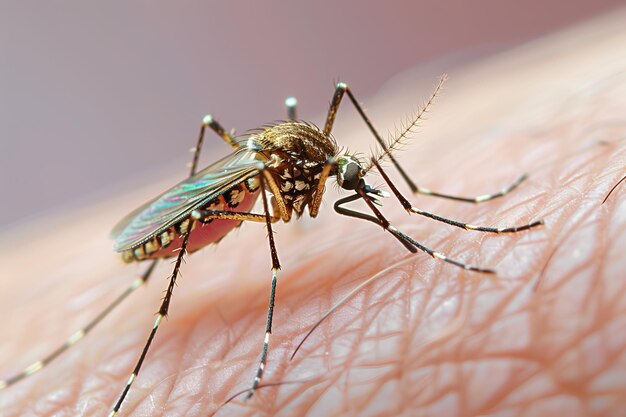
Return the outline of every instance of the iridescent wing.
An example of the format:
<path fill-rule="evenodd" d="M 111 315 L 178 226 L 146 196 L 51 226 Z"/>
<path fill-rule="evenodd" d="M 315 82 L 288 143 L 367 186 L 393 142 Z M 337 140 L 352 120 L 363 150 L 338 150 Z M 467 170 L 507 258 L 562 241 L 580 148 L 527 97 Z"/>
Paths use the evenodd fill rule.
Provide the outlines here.
<path fill-rule="evenodd" d="M 228 156 L 181 182 L 132 212 L 116 225 L 110 236 L 115 240 L 114 249 L 119 252 L 127 250 L 147 241 L 173 225 L 185 219 L 194 210 L 200 208 L 216 197 L 224 193 L 237 184 L 258 174 L 263 165 L 259 160 L 255 159 L 256 153 L 246 148 L 241 148 Z"/>

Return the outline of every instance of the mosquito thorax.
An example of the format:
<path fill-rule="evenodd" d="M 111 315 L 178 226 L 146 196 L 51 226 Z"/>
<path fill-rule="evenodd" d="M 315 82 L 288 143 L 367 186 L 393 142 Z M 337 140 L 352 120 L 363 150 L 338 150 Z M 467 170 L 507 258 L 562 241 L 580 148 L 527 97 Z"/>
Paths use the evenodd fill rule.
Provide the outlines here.
<path fill-rule="evenodd" d="M 323 168 L 339 152 L 335 141 L 314 125 L 301 121 L 289 121 L 268 126 L 262 130 L 252 134 L 246 143 L 249 149 L 257 151 L 260 158 L 264 160 L 266 168 L 272 175 L 289 211 L 293 210 L 299 217 L 306 207 L 314 198 Z"/>
<path fill-rule="evenodd" d="M 365 175 L 365 171 L 361 163 L 355 157 L 348 155 L 342 155 L 337 157 L 337 183 L 343 188 L 347 190 L 353 190 L 357 188 L 363 177 Z"/>

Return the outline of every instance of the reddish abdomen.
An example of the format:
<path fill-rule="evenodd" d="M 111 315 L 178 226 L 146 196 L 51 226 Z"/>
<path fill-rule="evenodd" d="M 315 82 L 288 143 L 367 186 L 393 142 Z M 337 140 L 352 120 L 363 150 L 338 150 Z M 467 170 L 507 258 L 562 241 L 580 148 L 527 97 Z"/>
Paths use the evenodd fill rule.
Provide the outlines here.
<path fill-rule="evenodd" d="M 128 262 L 176 256 L 182 244 L 180 225 L 175 225 L 151 240 L 135 248 L 125 251 L 122 255 L 124 261 Z M 194 252 L 210 244 L 218 242 L 232 230 L 241 224 L 241 220 L 228 220 L 214 219 L 208 223 L 203 223 L 197 220 L 193 224 L 187 248 L 188 253 Z M 212 210 L 236 212 L 250 212 L 254 205 L 259 194 L 258 190 L 251 192 L 240 187 L 238 192 L 242 193 L 235 197 L 221 195 L 202 208 Z"/>

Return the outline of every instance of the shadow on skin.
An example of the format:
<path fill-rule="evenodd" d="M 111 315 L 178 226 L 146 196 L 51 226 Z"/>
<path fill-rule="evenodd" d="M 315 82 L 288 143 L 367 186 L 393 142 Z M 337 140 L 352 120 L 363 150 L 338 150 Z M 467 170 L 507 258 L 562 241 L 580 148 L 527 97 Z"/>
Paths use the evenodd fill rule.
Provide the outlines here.
<path fill-rule="evenodd" d="M 463 271 L 421 253 L 411 255 L 397 241 L 374 225 L 334 214 L 328 202 L 317 220 L 276 226 L 278 250 L 283 266 L 279 281 L 274 329 L 264 383 L 304 381 L 261 389 L 248 403 L 235 399 L 216 415 L 357 415 L 361 416 L 510 414 L 515 415 L 617 415 L 625 406 L 625 388 L 620 377 L 626 369 L 626 285 L 623 249 L 626 244 L 625 193 L 618 190 L 601 206 L 607 192 L 624 174 L 626 121 L 616 111 L 625 107 L 626 63 L 616 60 L 583 76 L 583 69 L 610 53 L 610 44 L 622 45 L 626 34 L 622 29 L 538 63 L 533 59 L 562 40 L 554 39 L 451 73 L 451 82 L 423 130 L 399 156 L 418 184 L 441 192 L 476 195 L 499 190 L 525 171 L 531 178 L 506 198 L 475 206 L 413 195 L 411 201 L 423 209 L 475 224 L 510 226 L 544 218 L 547 226 L 518 234 L 499 236 L 460 230 L 403 212 L 391 197 L 383 209 L 394 224 L 427 246 L 462 261 L 498 270 L 497 278 Z M 246 225 L 215 247 L 189 256 L 175 292 L 172 309 L 121 412 L 121 416 L 209 416 L 233 394 L 250 386 L 260 355 L 271 273 L 264 225 Z M 2 373 L 18 369 L 46 353 L 92 317 L 140 272 L 140 267 L 123 266 L 111 252 L 106 230 L 131 204 L 123 197 L 76 215 L 62 227 L 51 226 L 43 233 L 28 232 L 1 243 L 10 265 L 0 288 L 0 312 L 5 316 L 0 359 Z M 106 416 L 122 388 L 148 333 L 171 265 L 162 262 L 151 281 L 84 340 L 40 373 L 0 393 L 1 416 Z M 385 97 L 367 99 L 373 121 L 383 131 L 400 118 L 392 97 L 413 98 L 414 91 L 389 88 Z M 291 362 L 289 358 L 300 339 L 335 301 L 381 270 L 379 278 L 358 292 L 317 329 Z M 346 121 L 336 136 L 339 142 L 366 151 L 366 129 L 356 118 L 339 111 Z M 568 93 L 535 80 L 556 77 L 572 87 Z M 391 174 L 404 194 L 410 195 L 396 173 Z M 529 64 L 505 67 L 512 57 Z M 338 195 L 328 186 L 329 203 Z M 575 84 L 584 78 L 586 88 Z M 410 85 L 411 74 L 402 83 Z"/>

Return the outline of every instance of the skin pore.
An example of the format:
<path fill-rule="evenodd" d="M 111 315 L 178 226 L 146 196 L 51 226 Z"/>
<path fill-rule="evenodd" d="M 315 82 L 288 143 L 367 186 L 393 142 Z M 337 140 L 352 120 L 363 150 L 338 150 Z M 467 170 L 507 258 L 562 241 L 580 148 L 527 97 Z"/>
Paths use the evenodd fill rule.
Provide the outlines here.
<path fill-rule="evenodd" d="M 334 214 L 332 204 L 340 195 L 330 181 L 319 218 L 275 225 L 278 253 L 281 261 L 274 328 L 264 383 L 291 382 L 277 387 L 262 388 L 247 403 L 237 399 L 216 413 L 223 416 L 356 415 L 362 416 L 467 415 L 618 415 L 626 406 L 626 272 L 626 187 L 617 188 L 603 205 L 601 201 L 626 170 L 626 57 L 615 53 L 626 41 L 626 32 L 611 19 L 536 42 L 450 72 L 450 81 L 428 118 L 397 158 L 418 184 L 445 193 L 472 196 L 498 191 L 526 171 L 530 178 L 509 196 L 476 206 L 411 194 L 389 163 L 384 167 L 405 196 L 418 208 L 472 224 L 503 227 L 544 219 L 546 226 L 512 235 L 491 235 L 462 230 L 405 212 L 391 196 L 381 209 L 396 227 L 428 246 L 458 260 L 499 271 L 496 277 L 467 272 L 420 253 L 412 254 L 376 225 Z M 211 416 L 228 397 L 251 386 L 262 343 L 271 271 L 264 225 L 249 224 L 232 233 L 220 244 L 188 257 L 172 299 L 172 313 L 163 325 L 119 416 Z M 0 285 L 0 313 L 4 319 L 0 347 L 0 371 L 3 378 L 51 351 L 94 316 L 143 271 L 148 264 L 125 266 L 111 250 L 107 235 L 111 226 L 143 197 L 148 198 L 172 181 L 129 196 L 121 196 L 42 226 L 33 225 L 0 240 L 4 272 Z M 42 371 L 0 393 L 0 416 L 106 416 L 122 389 L 150 329 L 172 265 L 162 261 L 151 280 L 84 339 Z M 361 97 L 374 124 L 384 133 L 428 95 L 436 76 L 408 73 L 390 82 L 376 97 Z M 345 103 L 338 113 L 335 136 L 340 144 L 365 152 L 375 143 L 354 111 Z M 376 279 L 353 296 L 316 330 L 292 361 L 288 359 L 301 338 L 337 300 L 374 275 Z M 381 176 L 369 175 L 370 185 L 382 185 Z M 367 210 L 361 202 L 349 207 Z"/>

